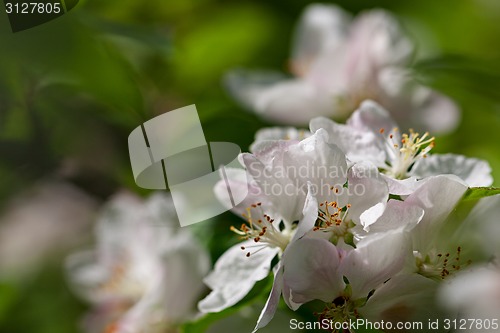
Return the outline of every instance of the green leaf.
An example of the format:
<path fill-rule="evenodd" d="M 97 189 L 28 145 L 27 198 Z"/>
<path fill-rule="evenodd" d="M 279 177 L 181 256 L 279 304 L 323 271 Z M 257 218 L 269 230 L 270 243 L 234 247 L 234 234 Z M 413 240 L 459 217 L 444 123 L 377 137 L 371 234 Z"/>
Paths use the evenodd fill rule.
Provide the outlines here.
<path fill-rule="evenodd" d="M 500 188 L 492 187 L 472 187 L 467 190 L 462 199 L 462 201 L 468 201 L 477 200 L 482 198 L 500 194 Z"/>

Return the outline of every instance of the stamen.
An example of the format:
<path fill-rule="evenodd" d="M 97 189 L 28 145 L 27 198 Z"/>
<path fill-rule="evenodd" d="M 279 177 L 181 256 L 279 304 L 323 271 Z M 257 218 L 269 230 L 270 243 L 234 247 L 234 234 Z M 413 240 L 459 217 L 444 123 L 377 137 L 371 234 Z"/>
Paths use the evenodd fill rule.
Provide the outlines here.
<path fill-rule="evenodd" d="M 290 239 L 291 230 L 288 230 L 286 226 L 280 231 L 280 225 L 273 224 L 274 220 L 269 216 L 263 212 L 262 205 L 259 201 L 259 203 L 253 204 L 246 209 L 246 213 L 242 214 L 247 223 L 243 223 L 239 229 L 238 229 L 231 225 L 230 230 L 236 233 L 244 239 L 253 239 L 254 243 L 259 243 L 259 246 L 279 247 L 280 249 L 284 250 Z M 249 246 L 240 248 L 245 251 Z M 250 257 L 250 252 L 246 254 Z"/>
<path fill-rule="evenodd" d="M 382 168 L 386 173 L 395 178 L 400 179 L 408 178 L 408 173 L 415 162 L 421 158 L 426 158 L 428 153 L 434 146 L 435 137 L 429 137 L 429 133 L 425 132 L 422 136 L 411 128 L 408 135 L 405 133 L 401 135 L 401 139 L 396 139 L 397 128 L 394 128 L 392 132 L 386 137 L 386 147 L 387 157 L 386 166 Z M 385 132 L 381 132 L 382 135 Z"/>
<path fill-rule="evenodd" d="M 424 258 L 420 253 L 416 253 L 416 262 L 419 269 L 419 274 L 420 274 L 429 278 L 438 280 L 442 280 L 453 274 L 471 263 L 470 261 L 463 263 L 460 258 L 462 249 L 461 246 L 457 247 L 456 256 L 453 257 L 452 261 L 450 261 L 451 254 L 449 253 L 441 254 L 443 253 L 438 253 L 434 259 L 432 255 L 428 255 Z"/>

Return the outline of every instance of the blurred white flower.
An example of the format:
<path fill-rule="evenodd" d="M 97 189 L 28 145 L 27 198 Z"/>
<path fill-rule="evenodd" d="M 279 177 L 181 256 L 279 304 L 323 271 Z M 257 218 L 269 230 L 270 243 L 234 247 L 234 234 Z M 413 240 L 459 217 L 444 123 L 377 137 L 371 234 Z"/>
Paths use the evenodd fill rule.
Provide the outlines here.
<path fill-rule="evenodd" d="M 448 283 L 443 285 L 439 292 L 440 301 L 451 311 L 457 313 L 456 318 L 457 326 L 460 327 L 464 319 L 467 324 L 460 330 L 466 332 L 500 332 L 500 268 L 496 262 L 488 265 L 478 266 L 472 268 L 459 274 Z M 473 324 L 468 320 L 474 319 Z"/>
<path fill-rule="evenodd" d="M 0 220 L 0 278 L 5 279 L 12 279 L 27 278 L 40 267 L 52 256 L 57 256 L 85 241 L 91 228 L 91 223 L 97 208 L 97 201 L 76 187 L 66 182 L 54 180 L 48 180 L 38 184 L 16 196 L 5 204 Z"/>
<path fill-rule="evenodd" d="M 207 253 L 187 229 L 180 229 L 170 197 L 159 193 L 144 201 L 129 193 L 120 193 L 109 202 L 99 216 L 96 227 L 97 248 L 71 255 L 67 260 L 66 266 L 70 284 L 79 295 L 93 305 L 93 311 L 87 318 L 85 325 L 88 332 L 109 332 L 126 333 L 175 331 L 176 325 L 194 317 L 196 301 L 203 290 L 202 278 L 209 269 L 209 259 Z"/>
<path fill-rule="evenodd" d="M 430 137 L 428 132 L 421 135 L 410 129 L 409 134 L 400 133 L 396 124 L 387 111 L 373 101 L 365 101 L 361 105 L 344 124 L 339 124 L 327 118 L 319 117 L 311 120 L 310 128 L 313 132 L 319 129 L 325 129 L 329 135 L 329 143 L 338 145 L 346 155 L 351 162 L 370 161 L 380 169 L 388 182 L 392 194 L 408 195 L 422 183 L 417 181 L 433 175 L 446 174 L 456 174 L 471 187 L 480 186 L 490 186 L 493 181 L 489 164 L 485 161 L 452 154 L 429 154 L 434 145 L 434 137 Z"/>
<path fill-rule="evenodd" d="M 381 10 L 366 11 L 352 20 L 350 15 L 337 6 L 322 4 L 311 4 L 305 10 L 300 20 L 295 37 L 290 66 L 294 77 L 290 78 L 276 72 L 236 70 L 227 74 L 226 83 L 232 95 L 246 107 L 253 110 L 266 119 L 284 124 L 301 125 L 305 124 L 313 117 L 324 116 L 336 119 L 344 119 L 366 99 L 375 100 L 390 110 L 399 123 L 439 133 L 453 130 L 459 122 L 459 112 L 456 105 L 448 98 L 417 83 L 412 79 L 408 68 L 413 50 L 413 45 L 402 33 L 400 26 L 390 14 Z"/>

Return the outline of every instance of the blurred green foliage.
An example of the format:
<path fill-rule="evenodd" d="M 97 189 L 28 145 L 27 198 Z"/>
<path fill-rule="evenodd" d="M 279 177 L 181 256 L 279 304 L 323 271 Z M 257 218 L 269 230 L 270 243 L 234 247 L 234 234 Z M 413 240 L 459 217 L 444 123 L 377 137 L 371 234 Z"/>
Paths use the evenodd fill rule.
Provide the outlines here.
<path fill-rule="evenodd" d="M 197 104 L 207 141 L 229 141 L 237 143 L 246 151 L 256 130 L 268 124 L 242 109 L 226 94 L 221 84 L 221 76 L 229 69 L 236 67 L 285 69 L 295 22 L 308 1 L 302 0 L 281 1 L 277 0 L 239 1 L 215 0 L 138 1 L 134 0 L 86 0 L 62 17 L 41 26 L 14 34 L 10 30 L 5 12 L 0 12 L 0 208 L 9 199 L 41 178 L 61 174 L 93 196 L 104 199 L 122 186 L 137 192 L 146 193 L 135 186 L 128 160 L 127 136 L 136 126 L 160 113 L 190 104 Z M 492 167 L 496 186 L 500 186 L 500 50 L 498 46 L 500 3 L 494 0 L 395 1 L 343 0 L 336 2 L 354 14 L 366 9 L 382 7 L 394 12 L 418 45 L 414 68 L 420 80 L 456 99 L 463 111 L 461 126 L 454 133 L 438 138 L 436 151 L 459 153 L 488 160 Z M 0 332 L 78 332 L 77 322 L 86 309 L 67 290 L 59 261 L 47 266 L 36 276 L 26 280 L 0 283 Z M 193 229 L 203 237 L 215 258 L 237 240 L 226 230 L 239 219 L 228 213 Z M 61 171 L 67 161 L 76 161 L 78 168 L 69 175 Z"/>

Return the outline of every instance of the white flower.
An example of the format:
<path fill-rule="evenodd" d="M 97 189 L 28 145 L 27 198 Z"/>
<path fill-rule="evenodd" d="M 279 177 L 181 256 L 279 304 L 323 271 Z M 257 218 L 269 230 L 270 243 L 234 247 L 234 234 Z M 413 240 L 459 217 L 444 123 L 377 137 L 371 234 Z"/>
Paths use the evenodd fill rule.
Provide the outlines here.
<path fill-rule="evenodd" d="M 422 183 L 416 181 L 433 175 L 446 174 L 455 174 L 465 181 L 470 186 L 488 186 L 492 184 L 491 169 L 488 163 L 482 160 L 451 154 L 442 155 L 429 153 L 434 145 L 434 137 L 430 137 L 429 133 L 419 134 L 410 129 L 409 134 L 401 133 L 387 111 L 373 101 L 364 101 L 347 121 L 345 125 L 336 123 L 329 119 L 321 117 L 312 119 L 310 123 L 311 132 L 323 128 L 329 133 L 329 142 L 338 145 L 344 152 L 350 161 L 355 162 L 368 160 L 377 166 L 386 177 L 392 194 L 408 195 Z"/>
<path fill-rule="evenodd" d="M 288 247 L 306 234 L 311 233 L 318 237 L 333 237 L 340 242 L 353 240 L 349 228 L 355 223 L 368 227 L 383 213 L 388 197 L 388 189 L 386 183 L 381 179 L 367 177 L 368 170 L 374 166 L 360 164 L 348 169 L 344 154 L 334 145 L 328 144 L 327 132 L 320 130 L 302 141 L 286 140 L 269 141 L 253 154 L 242 154 L 241 159 L 246 168 L 250 179 L 250 194 L 245 201 L 246 209 L 238 207 L 234 210 L 243 215 L 247 223 L 242 225 L 240 229 L 232 228 L 236 233 L 247 240 L 232 247 L 218 259 L 214 269 L 204 281 L 214 291 L 198 304 L 202 312 L 216 312 L 236 304 L 249 292 L 256 282 L 268 276 L 271 269 L 271 263 L 275 256 L 281 257 Z M 235 171 L 228 175 L 231 188 L 248 185 L 243 180 L 245 175 Z M 221 183 L 216 188 L 216 193 L 225 188 L 225 184 Z M 322 222 L 315 227 L 320 211 Z M 279 271 L 279 264 L 274 269 L 275 273 Z M 343 187 L 347 182 L 348 188 Z"/>
<path fill-rule="evenodd" d="M 445 278 L 454 271 L 459 269 L 463 258 L 459 258 L 461 250 L 460 244 L 455 243 L 457 240 L 454 233 L 458 232 L 460 225 L 457 221 L 453 221 L 453 233 L 450 233 L 446 223 L 446 219 L 456 206 L 467 189 L 467 185 L 457 177 L 452 175 L 432 176 L 421 186 L 399 204 L 403 210 L 417 209 L 423 211 L 423 216 L 419 222 L 411 227 L 410 235 L 412 247 L 411 264 L 409 270 L 432 279 L 440 280 Z M 395 227 L 395 221 L 380 219 L 371 226 L 383 230 L 389 230 Z M 399 224 L 407 224 L 408 220 L 402 219 Z"/>
<path fill-rule="evenodd" d="M 290 308 L 295 310 L 302 304 L 315 299 L 323 300 L 328 305 L 319 317 L 340 322 L 361 317 L 374 321 L 405 321 L 419 319 L 426 321 L 439 315 L 435 308 L 433 297 L 438 286 L 438 282 L 459 270 L 463 260 L 460 256 L 460 247 L 452 244 L 455 238 L 445 232 L 445 224 L 446 218 L 456 205 L 467 188 L 456 176 L 437 176 L 431 178 L 403 201 L 390 199 L 382 215 L 370 227 L 369 232 L 359 231 L 360 240 L 355 243 L 355 247 L 343 244 L 335 245 L 325 239 L 305 237 L 288 246 L 283 256 L 279 269 L 276 273 L 274 288 L 257 328 L 263 327 L 271 319 L 281 293 Z M 452 257 L 444 251 L 452 247 L 458 251 Z"/>
<path fill-rule="evenodd" d="M 444 305 L 451 311 L 459 314 L 450 318 L 456 319 L 460 327 L 461 319 L 465 319 L 467 323 L 464 330 L 466 332 L 500 332 L 499 316 L 500 312 L 500 267 L 495 263 L 487 265 L 479 266 L 474 267 L 467 271 L 461 273 L 452 279 L 439 290 L 440 301 Z M 469 319 L 474 319 L 477 321 L 470 325 Z"/>
<path fill-rule="evenodd" d="M 412 44 L 402 33 L 398 23 L 390 14 L 381 10 L 374 10 L 363 13 L 352 20 L 349 14 L 335 5 L 312 4 L 306 8 L 297 28 L 292 54 L 291 67 L 294 77 L 288 78 L 278 73 L 270 72 L 248 72 L 243 70 L 233 71 L 227 75 L 226 81 L 230 91 L 242 104 L 258 113 L 263 117 L 280 123 L 297 125 L 306 124 L 311 117 L 322 116 L 342 119 L 348 116 L 364 99 L 374 99 L 391 110 L 399 122 L 408 121 L 413 125 L 437 132 L 443 132 L 453 130 L 458 122 L 459 113 L 455 104 L 448 98 L 416 83 L 411 79 L 408 68 L 413 50 Z"/>
<path fill-rule="evenodd" d="M 367 302 L 365 308 L 359 311 L 363 316 L 373 321 L 384 320 L 392 322 L 396 321 L 425 320 L 444 317 L 435 301 L 435 294 L 439 285 L 467 267 L 475 249 L 460 243 L 463 239 L 464 222 L 455 219 L 447 220 L 450 214 L 457 205 L 468 187 L 458 177 L 450 175 L 440 175 L 431 177 L 403 201 L 390 200 L 386 212 L 390 210 L 394 205 L 398 206 L 401 212 L 399 220 L 381 218 L 371 226 L 371 232 L 389 230 L 407 223 L 407 230 L 410 240 L 410 250 L 407 254 L 405 266 L 398 275 L 393 277 L 376 290 L 372 297 Z M 417 223 L 409 219 L 404 218 L 404 213 L 409 214 L 411 210 L 423 213 Z"/>
<path fill-rule="evenodd" d="M 187 230 L 179 228 L 171 198 L 157 193 L 144 202 L 131 194 L 121 193 L 112 199 L 100 215 L 96 227 L 97 244 L 95 249 L 71 255 L 67 260 L 66 264 L 70 282 L 74 290 L 94 306 L 94 311 L 87 319 L 86 327 L 90 331 L 101 331 L 105 329 L 113 332 L 126 333 L 133 333 L 141 331 L 154 332 L 172 328 L 193 316 L 195 303 L 203 289 L 202 278 L 209 269 L 209 258 L 205 251 Z"/>
<path fill-rule="evenodd" d="M 340 248 L 325 239 L 305 237 L 290 245 L 286 250 L 280 265 L 275 271 L 275 278 L 272 292 L 262 312 L 254 332 L 268 324 L 271 320 L 277 308 L 281 293 L 286 303 L 292 310 L 297 310 L 301 305 L 315 299 L 323 300 L 328 305 L 320 317 L 335 321 L 344 321 L 357 318 L 358 309 L 364 305 L 371 292 L 385 281 L 400 271 L 404 264 L 405 254 L 409 249 L 406 234 L 403 228 L 384 233 L 378 233 L 364 239 L 357 244 L 356 248 Z"/>

